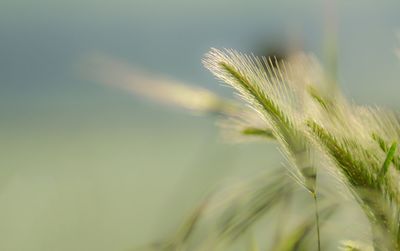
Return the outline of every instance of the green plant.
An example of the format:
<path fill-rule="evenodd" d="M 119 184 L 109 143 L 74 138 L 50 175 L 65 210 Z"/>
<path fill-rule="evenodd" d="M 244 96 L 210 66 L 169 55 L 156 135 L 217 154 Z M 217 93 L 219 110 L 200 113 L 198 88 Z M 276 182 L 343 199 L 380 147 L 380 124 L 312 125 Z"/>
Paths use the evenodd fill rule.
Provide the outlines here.
<path fill-rule="evenodd" d="M 400 138 L 400 125 L 398 116 L 393 112 L 381 108 L 355 105 L 346 101 L 339 89 L 322 69 L 315 58 L 303 54 L 295 55 L 286 61 L 279 61 L 274 58 L 260 58 L 239 53 L 233 50 L 222 50 L 213 49 L 204 57 L 204 64 L 218 79 L 232 87 L 239 97 L 238 101 L 223 99 L 206 90 L 189 88 L 179 84 L 169 82 L 156 85 L 165 91 L 161 94 L 148 91 L 150 86 L 136 86 L 135 92 L 172 104 L 184 107 L 197 112 L 219 114 L 224 122 L 220 123 L 224 131 L 229 133 L 229 138 L 271 140 L 277 142 L 288 160 L 285 167 L 240 184 L 239 188 L 227 188 L 210 195 L 193 211 L 176 233 L 155 244 L 145 247 L 150 250 L 229 250 L 241 239 L 249 239 L 253 228 L 269 213 L 281 215 L 275 223 L 275 232 L 268 235 L 269 244 L 262 248 L 274 251 L 305 250 L 323 250 L 331 236 L 321 234 L 321 228 L 336 211 L 339 205 L 332 200 L 332 186 L 337 180 L 346 189 L 368 219 L 371 230 L 371 240 L 358 241 L 346 240 L 339 246 L 343 250 L 368 250 L 385 251 L 400 250 L 400 155 L 398 149 Z M 298 222 L 287 222 L 286 217 L 292 206 L 298 184 L 308 193 L 310 205 L 301 205 L 311 213 Z M 245 250 L 261 250 L 252 240 Z M 318 182 L 328 172 L 328 182 Z"/>
<path fill-rule="evenodd" d="M 394 113 L 377 108 L 361 107 L 346 102 L 337 89 L 332 93 L 324 93 L 325 84 L 329 82 L 320 71 L 319 76 L 308 75 L 319 67 L 312 66 L 312 60 L 302 59 L 296 63 L 277 62 L 275 68 L 269 66 L 267 59 L 244 55 L 230 50 L 221 51 L 213 49 L 205 58 L 205 66 L 209 69 L 220 79 L 234 88 L 241 96 L 266 122 L 270 126 L 273 136 L 285 151 L 284 152 L 291 161 L 290 165 L 295 171 L 297 178 L 305 189 L 309 191 L 317 206 L 318 198 L 318 187 L 315 182 L 318 177 L 318 170 L 325 167 L 315 160 L 315 154 L 321 155 L 323 159 L 330 159 L 332 164 L 326 165 L 335 175 L 331 176 L 342 180 L 359 204 L 368 218 L 372 228 L 373 244 L 375 250 L 400 250 L 399 215 L 399 172 L 397 144 L 399 137 L 399 121 Z M 318 226 L 318 207 L 315 206 L 318 241 L 318 250 L 321 250 Z"/>

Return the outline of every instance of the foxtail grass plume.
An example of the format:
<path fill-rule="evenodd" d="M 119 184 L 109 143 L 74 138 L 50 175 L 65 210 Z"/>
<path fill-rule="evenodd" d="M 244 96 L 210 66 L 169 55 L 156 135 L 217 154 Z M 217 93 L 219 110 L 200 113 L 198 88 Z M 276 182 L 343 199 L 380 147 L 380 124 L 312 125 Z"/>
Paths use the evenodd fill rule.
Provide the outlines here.
<path fill-rule="evenodd" d="M 264 236 L 270 245 L 251 244 L 248 250 L 292 251 L 297 250 L 325 250 L 332 237 L 324 232 L 325 224 L 337 209 L 337 198 L 331 192 L 333 184 L 341 184 L 341 189 L 345 189 L 370 225 L 371 239 L 361 241 L 343 240 L 335 246 L 343 250 L 378 251 L 400 251 L 400 154 L 398 144 L 400 140 L 400 120 L 395 112 L 374 106 L 360 106 L 346 100 L 340 89 L 325 72 L 314 56 L 303 54 L 293 55 L 286 60 L 248 55 L 229 49 L 213 49 L 204 56 L 203 63 L 219 80 L 233 89 L 238 98 L 234 100 L 225 99 L 206 90 L 131 69 L 117 61 L 99 57 L 92 60 L 90 73 L 102 82 L 158 101 L 205 114 L 219 114 L 221 129 L 229 132 L 227 137 L 255 138 L 277 142 L 287 160 L 279 171 L 257 178 L 251 179 L 238 189 L 231 189 L 231 196 L 220 196 L 218 191 L 208 196 L 193 212 L 175 233 L 150 247 L 156 250 L 227 250 L 239 240 L 246 237 L 259 222 L 281 205 L 286 209 L 293 203 L 297 188 L 301 187 L 309 202 L 309 207 L 302 205 L 309 213 L 301 222 L 284 224 L 284 218 L 279 223 L 285 225 L 284 229 L 278 228 L 276 236 Z M 325 174 L 329 174 L 330 181 L 319 181 Z M 288 214 L 299 214 L 299 210 L 288 210 Z"/>

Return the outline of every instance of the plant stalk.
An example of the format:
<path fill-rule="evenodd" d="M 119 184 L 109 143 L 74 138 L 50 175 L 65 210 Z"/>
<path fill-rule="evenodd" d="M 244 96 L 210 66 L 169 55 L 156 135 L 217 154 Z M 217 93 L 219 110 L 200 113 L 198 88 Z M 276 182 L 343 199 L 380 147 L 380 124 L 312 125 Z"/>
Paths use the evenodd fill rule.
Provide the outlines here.
<path fill-rule="evenodd" d="M 317 241 L 318 251 L 321 251 L 321 243 L 320 232 L 319 215 L 319 210 L 318 206 L 317 193 L 314 191 L 312 195 L 313 195 L 314 204 L 315 208 L 315 217 L 316 223 L 317 237 Z"/>

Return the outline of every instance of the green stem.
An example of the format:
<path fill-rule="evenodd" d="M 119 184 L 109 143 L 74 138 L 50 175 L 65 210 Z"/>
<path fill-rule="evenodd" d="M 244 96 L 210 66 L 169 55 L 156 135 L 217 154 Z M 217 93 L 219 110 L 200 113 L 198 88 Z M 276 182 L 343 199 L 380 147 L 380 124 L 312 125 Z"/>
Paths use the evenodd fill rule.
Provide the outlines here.
<path fill-rule="evenodd" d="M 321 251 L 321 240 L 320 235 L 319 212 L 317 196 L 317 193 L 315 192 L 314 191 L 313 195 L 315 210 L 316 230 L 317 228 L 317 239 L 318 251 Z"/>

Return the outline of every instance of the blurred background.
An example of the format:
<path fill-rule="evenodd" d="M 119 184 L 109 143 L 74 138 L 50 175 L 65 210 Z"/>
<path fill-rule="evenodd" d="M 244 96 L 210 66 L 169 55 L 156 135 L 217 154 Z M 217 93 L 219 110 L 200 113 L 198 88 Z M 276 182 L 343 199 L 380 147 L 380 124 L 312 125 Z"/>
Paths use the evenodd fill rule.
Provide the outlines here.
<path fill-rule="evenodd" d="M 221 140 L 213 117 L 194 116 L 182 110 L 161 106 L 83 77 L 79 66 L 83 57 L 94 52 L 105 53 L 139 68 L 213 90 L 220 94 L 229 96 L 230 90 L 221 86 L 201 64 L 202 56 L 212 47 L 226 47 L 261 55 L 284 54 L 284 48 L 291 46 L 313 53 L 324 63 L 328 41 L 336 41 L 338 65 L 337 76 L 343 90 L 348 97 L 361 104 L 377 104 L 395 108 L 400 108 L 398 96 L 400 89 L 400 62 L 395 53 L 400 44 L 397 33 L 400 28 L 400 0 L 313 1 L 309 0 L 287 1 L 251 0 L 247 1 L 219 0 L 186 1 L 182 0 L 126 0 L 105 1 L 84 0 L 56 1 L 2 0 L 0 6 L 0 250 L 11 251 L 97 250 L 124 250 L 146 243 L 171 231 L 196 203 L 219 184 L 251 175 L 257 171 L 279 166 L 282 160 L 274 144 L 228 144 Z"/>

